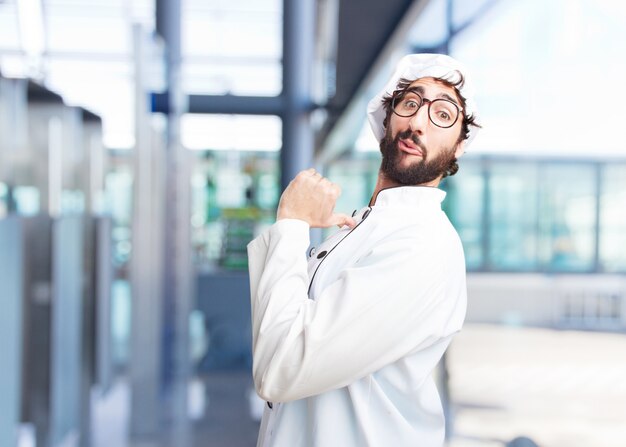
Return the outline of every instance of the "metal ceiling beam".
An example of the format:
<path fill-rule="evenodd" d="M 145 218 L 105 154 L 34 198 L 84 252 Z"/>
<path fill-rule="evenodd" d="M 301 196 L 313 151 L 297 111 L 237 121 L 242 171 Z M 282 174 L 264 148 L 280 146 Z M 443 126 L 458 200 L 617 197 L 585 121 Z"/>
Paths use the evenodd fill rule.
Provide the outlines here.
<path fill-rule="evenodd" d="M 58 94 L 52 91 L 41 85 L 36 83 L 28 79 L 27 96 L 29 102 L 40 102 L 60 104 L 64 104 L 63 98 Z"/>
<path fill-rule="evenodd" d="M 447 35 L 443 40 L 433 45 L 427 46 L 415 46 L 410 50 L 415 53 L 420 53 L 424 52 L 431 53 L 440 53 L 449 54 L 449 49 L 451 41 L 481 18 L 502 0 L 489 0 L 483 3 L 473 15 L 467 19 L 461 24 L 455 27 L 453 21 L 453 14 L 454 0 L 447 0 L 446 17 L 446 23 Z"/>
<path fill-rule="evenodd" d="M 186 112 L 194 114 L 238 114 L 261 115 L 281 115 L 284 109 L 284 101 L 282 96 L 266 97 L 246 96 L 224 95 L 188 95 L 188 106 Z M 156 93 L 152 95 L 152 112 L 169 113 L 168 95 L 165 93 Z"/>
<path fill-rule="evenodd" d="M 332 123 L 332 127 L 324 140 L 320 145 L 320 151 L 316 154 L 315 161 L 320 164 L 326 164 L 335 159 L 345 152 L 351 149 L 358 137 L 365 116 L 367 103 L 369 99 L 366 95 L 371 86 L 377 84 L 383 85 L 385 80 L 379 79 L 382 75 L 386 76 L 393 62 L 400 56 L 394 54 L 404 45 L 413 26 L 431 0 L 414 0 L 407 5 L 391 28 L 390 34 L 382 42 L 381 48 L 376 52 L 367 66 L 363 68 L 363 75 L 357 87 L 346 101 L 345 107 L 336 107 L 344 112 Z M 343 54 L 339 54 L 340 59 Z"/>
<path fill-rule="evenodd" d="M 340 2 L 339 9 L 337 37 L 336 86 L 336 94 L 329 102 L 331 108 L 342 110 L 347 105 L 367 76 L 369 71 L 395 34 L 398 27 L 410 14 L 415 5 L 423 2 L 419 0 L 387 0 L 383 2 L 379 0 L 345 0 Z"/>

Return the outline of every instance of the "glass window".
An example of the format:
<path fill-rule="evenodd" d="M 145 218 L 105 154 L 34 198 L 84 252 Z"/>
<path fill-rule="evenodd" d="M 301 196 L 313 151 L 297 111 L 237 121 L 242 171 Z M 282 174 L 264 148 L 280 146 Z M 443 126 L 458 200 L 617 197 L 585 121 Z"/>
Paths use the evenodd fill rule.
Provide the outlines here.
<path fill-rule="evenodd" d="M 230 94 L 246 96 L 274 96 L 280 94 L 282 87 L 282 67 L 279 60 L 250 60 L 234 61 L 230 59 L 225 60 L 221 58 L 195 59 L 188 58 L 185 63 L 182 70 L 183 88 L 187 94 L 198 94 L 221 95 Z"/>
<path fill-rule="evenodd" d="M 539 155 L 556 154 L 587 157 L 592 149 L 594 155 L 615 155 L 623 153 L 621 141 L 621 125 L 626 119 L 626 108 L 612 106 L 626 102 L 626 85 L 622 82 L 626 49 L 626 27 L 624 23 L 626 3 L 614 1 L 525 0 L 518 1 L 489 2 L 492 6 L 476 20 L 471 27 L 458 34 L 451 44 L 451 54 L 463 62 L 471 72 L 477 94 L 475 98 L 485 127 L 471 147 L 473 152 L 533 154 Z M 595 110 L 610 111 L 610 113 L 585 113 L 585 125 L 580 125 L 580 101 L 575 91 L 592 79 L 594 83 Z M 455 1 L 455 6 L 465 3 L 479 3 Z"/>
<path fill-rule="evenodd" d="M 342 213 L 351 214 L 355 209 L 359 209 L 368 205 L 372 194 L 375 188 L 376 178 L 380 164 L 380 157 L 376 154 L 368 154 L 364 157 L 348 159 L 342 159 L 332 164 L 329 168 L 326 174 L 327 178 L 341 187 L 341 194 L 335 206 L 336 211 Z"/>
<path fill-rule="evenodd" d="M 36 215 L 40 210 L 40 190 L 33 186 L 18 186 L 12 189 L 17 213 L 22 215 L 29 216 Z"/>
<path fill-rule="evenodd" d="M 105 179 L 106 209 L 111 214 L 113 222 L 112 236 L 113 242 L 113 253 L 114 263 L 116 267 L 121 267 L 127 264 L 131 255 L 131 240 L 133 188 L 133 177 L 131 165 L 126 164 L 116 168 L 107 174 Z"/>
<path fill-rule="evenodd" d="M 131 66 L 127 62 L 117 61 L 100 61 L 96 58 L 82 60 L 58 57 L 49 63 L 50 71 L 47 81 L 48 88 L 61 93 L 66 104 L 81 105 L 103 118 L 103 138 L 105 146 L 118 149 L 132 147 L 134 143 L 134 98 Z"/>
<path fill-rule="evenodd" d="M 444 184 L 447 195 L 442 205 L 461 238 L 464 249 L 467 269 L 474 270 L 482 268 L 484 262 L 483 243 L 484 234 L 483 229 L 484 190 L 485 184 L 482 169 L 481 160 L 462 159 L 459 163 L 460 168 L 457 174 L 445 180 Z"/>
<path fill-rule="evenodd" d="M 547 270 L 566 271 L 588 271 L 594 269 L 595 247 L 596 197 L 595 165 L 589 164 L 581 165 L 548 164 L 541 167 L 539 172 L 541 183 L 539 198 L 539 260 L 542 267 Z"/>
<path fill-rule="evenodd" d="M 183 55 L 182 84 L 186 93 L 251 95 L 256 96 L 271 96 L 278 95 L 282 88 L 281 60 L 282 56 L 282 2 L 278 0 L 235 0 L 227 2 L 215 1 L 186 0 L 183 4 L 182 51 Z"/>
<path fill-rule="evenodd" d="M 415 47 L 424 49 L 435 48 L 446 40 L 448 33 L 446 18 L 447 12 L 447 1 L 443 0 L 434 0 L 429 2 L 420 15 L 413 28 L 408 39 Z"/>
<path fill-rule="evenodd" d="M 531 270 L 537 267 L 537 199 L 538 175 L 536 163 L 522 163 L 510 161 L 510 162 L 492 162 L 489 177 L 489 268 L 497 270 Z"/>
<path fill-rule="evenodd" d="M 8 213 L 8 188 L 5 183 L 0 182 L 0 219 L 4 218 Z"/>
<path fill-rule="evenodd" d="M 600 245 L 599 250 L 600 262 L 602 269 L 609 272 L 626 271 L 626 165 L 613 165 L 604 167 L 602 179 L 600 206 L 600 232 L 599 237 Z"/>
<path fill-rule="evenodd" d="M 103 138 L 105 146 L 113 148 L 131 148 L 134 144 L 134 116 L 132 23 L 141 23 L 148 34 L 154 27 L 155 4 L 153 0 L 134 0 L 128 3 L 122 0 L 100 1 L 88 3 L 64 0 L 47 0 L 45 4 L 44 12 L 46 44 L 45 62 L 40 68 L 46 87 L 60 94 L 68 105 L 81 105 L 103 118 Z M 11 64 L 9 72 L 16 73 L 19 60 L 6 60 L 12 55 L 6 54 L 0 61 L 4 68 L 5 62 Z M 1 17 L 0 30 L 4 31 Z"/>
<path fill-rule="evenodd" d="M 191 221 L 195 265 L 212 268 L 218 265 L 224 268 L 241 269 L 247 266 L 246 244 L 269 223 L 273 223 L 279 195 L 279 174 L 278 152 L 251 152 L 228 150 L 212 151 L 197 152 L 198 156 L 194 165 L 194 172 L 191 180 L 192 196 L 192 206 Z"/>
<path fill-rule="evenodd" d="M 104 11 L 106 14 L 96 16 L 86 17 L 84 13 L 76 14 L 76 11 L 65 10 L 53 4 L 47 12 L 46 25 L 48 29 L 47 36 L 47 46 L 50 51 L 60 53 L 82 53 L 93 59 L 93 53 L 100 53 L 119 56 L 125 54 L 132 47 L 131 30 L 121 8 L 114 8 Z"/>
<path fill-rule="evenodd" d="M 14 2 L 0 2 L 0 55 L 6 51 L 12 51 L 21 50 L 20 34 L 19 32 L 17 16 L 17 4 Z"/>

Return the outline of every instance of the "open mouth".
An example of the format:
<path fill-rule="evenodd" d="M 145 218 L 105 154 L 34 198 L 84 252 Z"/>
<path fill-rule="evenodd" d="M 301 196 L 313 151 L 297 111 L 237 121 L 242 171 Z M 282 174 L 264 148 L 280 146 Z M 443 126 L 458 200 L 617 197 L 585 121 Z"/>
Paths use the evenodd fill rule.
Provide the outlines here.
<path fill-rule="evenodd" d="M 423 157 L 423 153 L 421 149 L 416 145 L 414 144 L 412 140 L 408 139 L 400 139 L 398 145 L 399 149 L 404 152 L 409 154 L 414 155 L 421 157 Z"/>

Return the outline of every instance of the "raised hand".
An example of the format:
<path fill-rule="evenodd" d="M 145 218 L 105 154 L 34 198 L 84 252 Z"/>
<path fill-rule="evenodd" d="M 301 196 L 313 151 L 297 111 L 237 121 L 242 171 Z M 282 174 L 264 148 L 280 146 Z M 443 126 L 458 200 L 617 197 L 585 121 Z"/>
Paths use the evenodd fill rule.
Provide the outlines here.
<path fill-rule="evenodd" d="M 291 218 L 306 221 L 310 227 L 330 227 L 336 225 L 340 226 L 347 225 L 352 228 L 356 225 L 353 218 L 344 214 L 334 213 L 334 208 L 341 191 L 339 186 L 331 182 L 313 169 L 308 169 L 299 173 L 290 183 L 281 196 L 277 212 L 277 220 Z"/>

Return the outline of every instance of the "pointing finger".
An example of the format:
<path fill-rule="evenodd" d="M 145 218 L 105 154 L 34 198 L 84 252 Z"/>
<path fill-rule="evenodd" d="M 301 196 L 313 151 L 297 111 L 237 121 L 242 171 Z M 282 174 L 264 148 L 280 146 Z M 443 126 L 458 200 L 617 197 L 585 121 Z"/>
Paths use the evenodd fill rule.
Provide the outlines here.
<path fill-rule="evenodd" d="M 350 228 L 352 229 L 356 226 L 356 222 L 351 216 L 344 214 L 334 214 L 331 218 L 334 224 L 335 224 L 339 227 L 346 225 Z"/>

